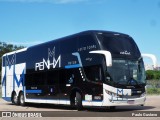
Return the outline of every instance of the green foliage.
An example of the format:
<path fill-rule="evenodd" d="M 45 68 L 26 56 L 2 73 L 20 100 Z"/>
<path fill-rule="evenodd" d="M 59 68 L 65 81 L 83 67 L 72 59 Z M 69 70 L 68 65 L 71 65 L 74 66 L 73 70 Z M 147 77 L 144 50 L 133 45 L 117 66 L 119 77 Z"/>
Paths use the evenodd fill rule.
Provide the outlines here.
<path fill-rule="evenodd" d="M 24 46 L 20 46 L 9 44 L 4 43 L 6 42 L 0 42 L 0 57 L 4 54 L 10 52 L 24 48 Z"/>
<path fill-rule="evenodd" d="M 20 46 L 9 44 L 4 43 L 6 42 L 0 42 L 0 79 L 1 77 L 1 69 L 2 61 L 1 57 L 6 53 L 10 52 L 24 48 L 24 46 Z M 1 84 L 1 79 L 0 82 Z"/>
<path fill-rule="evenodd" d="M 155 88 L 160 88 L 160 80 L 147 80 L 147 85 L 148 85 Z"/>
<path fill-rule="evenodd" d="M 160 95 L 160 88 L 156 88 L 154 87 L 152 88 L 147 88 L 147 94 L 156 94 Z"/>
<path fill-rule="evenodd" d="M 146 73 L 146 79 L 149 80 L 160 80 L 160 71 L 154 70 L 147 70 Z"/>

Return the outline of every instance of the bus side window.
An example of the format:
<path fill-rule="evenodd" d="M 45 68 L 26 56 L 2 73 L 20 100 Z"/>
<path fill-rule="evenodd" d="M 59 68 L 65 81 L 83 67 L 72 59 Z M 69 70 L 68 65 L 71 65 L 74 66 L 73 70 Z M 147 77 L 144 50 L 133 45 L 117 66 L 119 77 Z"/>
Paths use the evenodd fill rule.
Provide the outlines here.
<path fill-rule="evenodd" d="M 86 76 L 89 80 L 97 82 L 101 82 L 102 80 L 102 68 L 99 66 L 90 66 L 92 67 L 88 66 L 90 67 L 85 67 L 84 69 Z"/>
<path fill-rule="evenodd" d="M 25 83 L 26 86 L 31 86 L 35 85 L 35 83 L 34 74 L 32 73 L 30 74 L 26 74 L 26 78 Z"/>
<path fill-rule="evenodd" d="M 62 85 L 66 84 L 66 70 L 65 69 L 61 69 L 59 72 L 59 84 Z"/>
<path fill-rule="evenodd" d="M 45 83 L 45 78 L 44 80 L 45 76 L 45 72 L 41 72 L 37 73 L 34 73 L 33 79 L 34 85 L 44 85 Z"/>
<path fill-rule="evenodd" d="M 54 70 L 47 72 L 47 85 L 53 85 L 58 84 L 59 76 L 59 72 L 57 70 Z"/>
<path fill-rule="evenodd" d="M 78 52 L 87 52 L 88 54 L 88 51 L 95 50 L 96 50 L 96 47 L 97 43 L 95 41 L 94 36 L 90 34 L 85 34 L 87 35 L 82 35 L 78 37 Z"/>

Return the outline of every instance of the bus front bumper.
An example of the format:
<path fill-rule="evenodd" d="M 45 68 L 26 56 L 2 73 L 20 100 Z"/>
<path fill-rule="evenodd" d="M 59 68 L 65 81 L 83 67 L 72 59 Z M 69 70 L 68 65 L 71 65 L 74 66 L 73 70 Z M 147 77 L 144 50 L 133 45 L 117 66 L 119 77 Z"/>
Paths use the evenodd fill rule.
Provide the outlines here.
<path fill-rule="evenodd" d="M 117 88 L 104 84 L 103 85 L 103 99 L 102 106 L 124 106 L 139 105 L 144 105 L 146 100 L 146 96 L 145 92 L 143 93 L 140 94 L 142 95 L 135 95 L 137 96 L 132 95 L 132 91 L 131 89 L 127 89 Z"/>
<path fill-rule="evenodd" d="M 120 98 L 116 98 L 112 97 L 111 99 L 111 96 L 108 96 L 106 100 L 105 98 L 102 103 L 102 106 L 133 106 L 140 105 L 144 105 L 146 100 L 146 96 L 141 97 L 137 98 L 130 99 L 124 98 L 126 99 L 122 98 L 124 99 Z"/>

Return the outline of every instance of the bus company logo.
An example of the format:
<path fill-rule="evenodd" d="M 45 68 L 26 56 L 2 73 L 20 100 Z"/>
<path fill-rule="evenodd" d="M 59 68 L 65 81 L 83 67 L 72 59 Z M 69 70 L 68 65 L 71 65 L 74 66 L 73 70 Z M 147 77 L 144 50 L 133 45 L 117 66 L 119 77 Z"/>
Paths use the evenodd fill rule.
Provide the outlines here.
<path fill-rule="evenodd" d="M 120 101 L 124 101 L 128 100 L 128 93 L 124 94 L 124 90 L 122 89 L 118 89 L 117 87 L 117 91 L 116 96 L 113 94 L 110 95 L 109 101 L 111 102 Z M 121 95 L 119 96 L 126 96 L 124 97 L 120 98 L 122 97 L 117 97 L 117 96 Z"/>
<path fill-rule="evenodd" d="M 5 62 L 5 66 L 9 66 L 9 69 L 12 68 L 10 67 L 16 63 L 16 55 L 14 53 L 13 56 L 12 54 L 10 58 L 7 54 L 6 57 Z"/>
<path fill-rule="evenodd" d="M 121 55 L 131 55 L 131 53 L 126 50 L 127 51 L 120 52 Z"/>
<path fill-rule="evenodd" d="M 56 60 L 55 53 L 55 47 L 52 49 L 48 48 L 48 59 L 46 60 L 43 58 L 42 62 L 35 63 L 35 71 L 42 70 L 46 69 L 44 68 L 50 69 L 51 68 L 55 68 L 58 64 L 58 67 L 61 67 L 61 56 L 60 54 Z"/>

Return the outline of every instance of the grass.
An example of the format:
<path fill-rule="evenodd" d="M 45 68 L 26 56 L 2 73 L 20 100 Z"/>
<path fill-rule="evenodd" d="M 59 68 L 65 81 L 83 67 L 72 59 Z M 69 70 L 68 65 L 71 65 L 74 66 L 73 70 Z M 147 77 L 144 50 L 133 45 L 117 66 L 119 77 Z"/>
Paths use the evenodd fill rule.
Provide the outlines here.
<path fill-rule="evenodd" d="M 160 88 L 147 88 L 147 94 L 151 95 L 155 94 L 156 95 L 160 95 Z"/>
<path fill-rule="evenodd" d="M 152 95 L 156 94 L 154 95 L 160 95 L 160 80 L 147 80 L 147 85 L 150 87 L 147 87 L 147 94 Z"/>
<path fill-rule="evenodd" d="M 151 85 L 153 87 L 160 87 L 160 80 L 147 80 L 147 85 Z"/>

